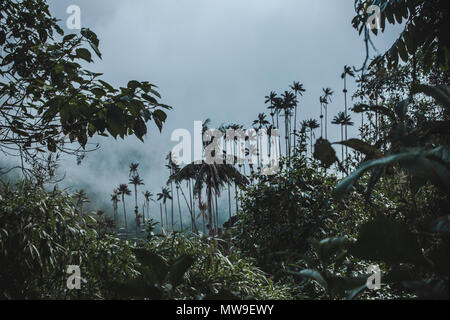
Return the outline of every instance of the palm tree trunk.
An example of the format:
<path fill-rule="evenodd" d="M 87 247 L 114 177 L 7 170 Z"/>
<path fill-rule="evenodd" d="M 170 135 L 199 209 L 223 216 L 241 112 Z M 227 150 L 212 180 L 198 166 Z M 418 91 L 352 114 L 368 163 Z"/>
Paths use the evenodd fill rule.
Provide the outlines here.
<path fill-rule="evenodd" d="M 325 106 L 325 139 L 328 139 L 327 132 L 327 124 L 328 120 L 326 119 L 328 119 L 327 112 L 327 108 L 328 108 L 326 104 Z"/>
<path fill-rule="evenodd" d="M 235 181 L 235 197 L 236 207 L 236 211 L 235 213 L 237 216 L 239 208 L 238 201 L 238 196 L 237 185 Z"/>
<path fill-rule="evenodd" d="M 179 196 L 179 188 L 180 187 L 176 188 L 177 192 L 177 199 L 179 211 L 180 223 L 180 228 L 181 232 L 183 231 L 183 227 L 182 216 L 180 203 Z"/>
<path fill-rule="evenodd" d="M 162 207 L 162 203 L 160 203 L 160 214 L 161 228 L 163 232 L 164 230 L 164 225 L 163 216 Z"/>
<path fill-rule="evenodd" d="M 321 126 L 321 138 L 323 138 L 323 120 L 324 122 L 323 115 L 323 105 L 321 102 L 320 106 L 321 116 L 320 114 L 321 123 L 320 128 Z"/>
<path fill-rule="evenodd" d="M 348 113 L 347 100 L 347 88 L 346 75 L 344 78 L 344 90 L 345 108 L 345 116 L 346 118 Z M 346 124 L 345 126 L 345 139 L 347 142 L 348 138 L 348 128 Z M 346 158 L 348 154 L 348 149 L 346 145 L 345 148 Z"/>
<path fill-rule="evenodd" d="M 195 209 L 194 201 L 193 196 L 191 184 L 191 180 L 189 178 L 188 185 L 189 189 L 190 201 L 191 206 L 192 214 L 191 228 L 193 232 L 195 232 L 197 231 Z"/>
<path fill-rule="evenodd" d="M 126 210 L 124 198 L 124 194 L 122 194 L 122 200 L 124 212 L 124 219 L 125 225 L 126 239 L 128 239 L 128 232 L 127 219 Z"/>
<path fill-rule="evenodd" d="M 212 212 L 212 198 L 210 182 L 207 186 L 207 199 L 208 217 L 208 227 L 209 235 L 212 236 L 213 236 L 213 222 L 212 217 L 213 219 Z"/>
<path fill-rule="evenodd" d="M 172 194 L 171 201 L 171 223 L 172 233 L 174 230 L 174 205 L 173 201 L 174 203 L 173 190 L 173 182 L 171 182 L 171 196 Z"/>
<path fill-rule="evenodd" d="M 165 211 L 166 225 L 165 223 L 166 227 L 167 229 L 169 225 L 168 222 L 168 217 L 167 208 L 167 204 L 168 203 L 164 202 Z"/>
<path fill-rule="evenodd" d="M 135 192 L 135 214 L 136 218 L 135 223 L 136 224 L 135 228 L 136 234 L 136 239 L 138 236 L 138 225 L 139 221 L 138 212 L 137 195 L 137 184 L 134 184 Z"/>
<path fill-rule="evenodd" d="M 231 219 L 231 196 L 230 183 L 228 183 L 228 194 L 229 210 L 229 219 Z"/>

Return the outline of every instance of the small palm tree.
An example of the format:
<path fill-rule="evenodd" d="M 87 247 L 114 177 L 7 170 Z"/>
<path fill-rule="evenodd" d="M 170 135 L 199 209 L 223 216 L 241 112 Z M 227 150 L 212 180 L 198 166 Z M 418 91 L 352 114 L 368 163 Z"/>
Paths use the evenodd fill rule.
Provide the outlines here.
<path fill-rule="evenodd" d="M 168 199 L 172 201 L 172 197 L 170 192 L 168 188 L 167 187 L 163 187 L 160 193 L 157 194 L 157 199 L 158 201 L 162 200 L 163 203 L 165 208 L 165 213 L 166 227 L 168 224 L 168 219 L 167 208 L 167 204 L 166 204 Z"/>
<path fill-rule="evenodd" d="M 81 216 L 83 213 L 83 205 L 90 202 L 85 191 L 82 189 L 80 189 L 75 192 L 73 197 L 75 198 L 77 202 L 76 204 L 79 209 L 79 212 Z"/>
<path fill-rule="evenodd" d="M 324 88 L 323 91 L 323 95 L 321 98 L 321 105 L 323 105 L 325 112 L 325 139 L 328 139 L 327 133 L 328 121 L 328 105 L 331 101 L 331 98 L 334 93 L 331 88 Z"/>
<path fill-rule="evenodd" d="M 120 185 L 118 189 L 119 194 L 121 194 L 122 198 L 123 207 L 124 213 L 125 229 L 126 233 L 126 237 L 128 238 L 128 230 L 127 219 L 125 201 L 125 196 L 127 196 L 131 195 L 131 190 L 129 189 L 127 184 L 120 184 Z"/>
<path fill-rule="evenodd" d="M 199 198 L 199 202 L 201 202 L 201 193 L 204 186 L 206 187 L 208 214 L 208 220 L 209 232 L 212 237 L 214 235 L 213 226 L 213 210 L 212 206 L 213 204 L 212 200 L 213 194 L 218 195 L 220 194 L 220 189 L 229 182 L 233 182 L 239 185 L 247 184 L 247 179 L 239 173 L 234 166 L 226 164 L 216 165 L 218 164 L 208 164 L 205 162 L 200 163 L 202 164 L 192 163 L 186 166 L 170 178 L 179 183 L 180 181 L 192 179 L 195 180 L 194 189 Z"/>
<path fill-rule="evenodd" d="M 344 71 L 341 75 L 342 80 L 343 78 L 344 84 L 344 90 L 343 88 L 345 107 L 345 115 L 347 118 L 348 114 L 347 97 L 347 77 L 355 77 L 355 75 L 351 68 L 348 66 L 344 66 Z M 348 140 L 348 130 L 347 125 L 343 125 L 345 126 L 345 140 Z M 348 149 L 349 148 L 345 147 L 346 152 L 346 156 L 348 153 Z"/>
<path fill-rule="evenodd" d="M 145 201 L 147 212 L 147 219 L 150 219 L 149 212 L 150 201 L 152 201 L 154 202 L 153 196 L 154 196 L 151 192 L 147 190 L 148 191 L 143 192 L 143 194 Z M 145 222 L 145 216 L 144 218 L 144 224 Z"/>
<path fill-rule="evenodd" d="M 290 148 L 291 144 L 290 139 L 290 125 L 292 113 L 292 109 L 297 105 L 295 94 L 291 92 L 285 91 L 285 92 L 282 96 L 283 101 L 282 102 L 282 107 L 284 112 L 285 122 L 285 129 L 286 151 L 286 155 L 288 158 L 288 163 L 290 159 Z"/>
<path fill-rule="evenodd" d="M 354 124 L 353 123 L 350 116 L 345 116 L 345 113 L 343 112 L 339 112 L 337 116 L 335 116 L 332 122 L 332 124 L 339 125 L 341 126 L 341 141 L 344 141 L 344 129 L 343 131 L 344 126 L 351 126 Z M 342 155 L 342 161 L 344 161 L 344 147 L 345 146 L 341 145 Z"/>
<path fill-rule="evenodd" d="M 269 95 L 265 97 L 265 104 L 271 103 L 270 104 L 268 108 L 270 111 L 270 115 L 272 119 L 272 125 L 275 125 L 274 118 L 276 111 L 275 107 L 275 103 L 277 96 L 276 92 L 272 91 L 271 91 Z"/>
<path fill-rule="evenodd" d="M 304 85 L 299 82 L 296 82 L 294 81 L 293 85 L 290 86 L 291 90 L 293 90 L 295 94 L 297 101 L 298 95 L 303 96 L 303 92 L 305 92 L 306 91 L 303 86 Z M 294 129 L 293 134 L 294 132 L 294 137 L 297 135 L 297 109 L 298 103 L 295 104 L 294 119 Z M 296 147 L 296 138 L 294 138 L 294 151 L 295 153 Z"/>
<path fill-rule="evenodd" d="M 266 120 L 266 116 L 263 112 L 258 115 L 258 119 L 254 120 L 253 123 L 253 127 L 254 125 L 256 132 L 257 130 L 257 138 L 258 136 L 257 143 L 257 147 L 258 167 L 258 171 L 260 171 L 261 167 L 261 152 L 260 152 L 262 147 L 261 145 L 262 141 L 261 136 L 261 129 L 270 123 Z"/>
<path fill-rule="evenodd" d="M 129 176 L 131 177 L 137 175 L 137 170 L 139 166 L 139 163 L 131 163 L 129 167 Z"/>

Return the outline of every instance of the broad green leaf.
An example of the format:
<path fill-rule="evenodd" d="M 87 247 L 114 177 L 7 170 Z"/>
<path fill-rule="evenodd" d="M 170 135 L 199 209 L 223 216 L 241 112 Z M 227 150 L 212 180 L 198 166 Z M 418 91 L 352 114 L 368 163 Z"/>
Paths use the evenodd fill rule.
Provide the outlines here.
<path fill-rule="evenodd" d="M 383 157 L 383 155 L 376 147 L 369 144 L 361 140 L 357 139 L 348 139 L 350 140 L 333 143 L 336 144 L 340 144 L 351 148 L 362 153 L 367 156 L 367 160 L 378 159 Z"/>
<path fill-rule="evenodd" d="M 77 57 L 78 57 L 88 62 L 92 62 L 91 54 L 88 49 L 82 48 L 78 48 L 80 49 L 76 49 L 76 53 Z"/>
<path fill-rule="evenodd" d="M 313 280 L 315 281 L 326 290 L 328 290 L 328 283 L 319 271 L 311 269 L 304 269 L 306 270 L 302 270 L 296 274 L 304 278 Z"/>
<path fill-rule="evenodd" d="M 168 276 L 168 282 L 173 285 L 174 288 L 178 286 L 181 282 L 184 275 L 192 265 L 195 261 L 194 257 L 191 255 L 187 255 L 180 257 L 170 268 L 170 270 Z"/>
<path fill-rule="evenodd" d="M 314 245 L 316 252 L 319 257 L 319 258 L 324 265 L 327 265 L 331 257 L 332 257 L 342 251 L 342 250 L 347 242 L 346 238 L 344 237 L 339 237 L 335 238 L 329 238 L 322 240 L 319 242 L 315 242 Z"/>
<path fill-rule="evenodd" d="M 318 139 L 314 147 L 314 153 L 313 155 L 315 159 L 319 160 L 324 168 L 329 168 L 337 159 L 335 150 L 332 147 L 329 141 L 324 139 L 319 138 L 321 139 Z"/>
<path fill-rule="evenodd" d="M 391 110 L 383 106 L 372 105 L 362 104 L 358 104 L 353 107 L 353 111 L 357 113 L 370 112 L 376 112 L 380 114 L 382 114 L 390 118 L 391 120 L 395 121 L 396 117 L 395 118 L 395 113 Z"/>

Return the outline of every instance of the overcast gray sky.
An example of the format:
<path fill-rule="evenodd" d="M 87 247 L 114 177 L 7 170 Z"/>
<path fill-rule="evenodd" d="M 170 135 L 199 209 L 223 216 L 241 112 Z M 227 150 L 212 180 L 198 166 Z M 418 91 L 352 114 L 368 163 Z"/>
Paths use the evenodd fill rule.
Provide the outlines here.
<path fill-rule="evenodd" d="M 228 122 L 242 123 L 247 129 L 260 112 L 265 112 L 264 97 L 272 90 L 283 93 L 294 80 L 303 83 L 307 91 L 300 100 L 300 120 L 320 117 L 319 99 L 323 87 L 330 87 L 336 91 L 329 109 L 329 119 L 343 109 L 344 102 L 341 75 L 344 65 L 361 65 L 365 54 L 363 42 L 351 25 L 354 0 L 112 0 L 50 0 L 52 12 L 64 25 L 67 18 L 66 10 L 69 5 L 75 4 L 81 7 L 82 26 L 91 28 L 99 37 L 103 59 L 90 66 L 90 70 L 103 72 L 105 80 L 115 85 L 125 85 L 129 79 L 146 80 L 159 86 L 164 103 L 173 106 L 162 134 L 152 128 L 144 144 L 135 138 L 128 138 L 124 141 L 100 138 L 101 150 L 92 154 L 79 166 L 70 158 L 64 161 L 66 176 L 65 185 L 96 191 L 98 198 L 108 203 L 112 188 L 128 181 L 128 164 L 132 161 L 141 163 L 141 172 L 147 188 L 155 194 L 166 181 L 165 156 L 175 144 L 170 141 L 170 133 L 177 128 L 193 129 L 193 121 L 211 118 L 215 126 Z M 378 50 L 383 53 L 392 43 L 399 29 L 390 27 L 389 32 L 374 40 Z M 339 127 L 331 126 L 330 140 L 339 140 Z M 355 86 L 352 81 L 349 86 L 350 96 Z M 349 131 L 356 136 L 357 127 Z"/>

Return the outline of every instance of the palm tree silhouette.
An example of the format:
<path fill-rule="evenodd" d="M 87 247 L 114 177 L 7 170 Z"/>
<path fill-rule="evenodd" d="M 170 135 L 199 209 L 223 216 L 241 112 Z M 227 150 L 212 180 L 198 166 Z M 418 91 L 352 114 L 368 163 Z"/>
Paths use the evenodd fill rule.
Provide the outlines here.
<path fill-rule="evenodd" d="M 285 92 L 282 96 L 283 101 L 282 102 L 282 107 L 284 112 L 285 120 L 285 129 L 286 151 L 286 155 L 288 158 L 288 162 L 289 164 L 291 151 L 290 147 L 291 145 L 290 136 L 290 125 L 292 113 L 292 109 L 297 105 L 295 94 L 291 92 L 285 91 Z"/>
<path fill-rule="evenodd" d="M 200 201 L 199 206 L 200 214 L 202 217 L 202 226 L 203 234 L 206 234 L 206 229 L 205 231 L 206 225 L 206 221 L 207 217 L 206 212 L 208 208 L 206 203 Z"/>
<path fill-rule="evenodd" d="M 168 160 L 168 164 L 166 166 L 169 170 L 169 176 L 173 176 L 172 175 L 176 166 L 172 159 L 172 154 L 171 152 L 166 156 L 166 160 Z M 174 205 L 173 201 L 174 201 L 173 197 L 169 200 L 171 200 L 171 226 L 173 232 L 174 230 Z M 173 196 L 173 184 L 171 180 L 170 183 L 171 193 Z M 208 118 L 205 122 L 205 123 L 208 122 L 209 119 Z"/>
<path fill-rule="evenodd" d="M 323 91 L 323 95 L 321 98 L 321 105 L 323 105 L 325 112 L 325 139 L 328 139 L 327 131 L 328 123 L 328 105 L 331 101 L 331 97 L 334 93 L 331 88 L 324 88 Z"/>
<path fill-rule="evenodd" d="M 257 119 L 253 121 L 253 127 L 254 125 L 256 132 L 257 130 L 257 138 L 258 136 L 257 143 L 257 148 L 258 168 L 258 172 L 262 171 L 261 170 L 261 151 L 262 145 L 261 147 L 262 140 L 261 133 L 261 129 L 267 125 L 271 123 L 270 122 L 266 120 L 266 116 L 263 112 L 258 115 L 258 119 Z"/>
<path fill-rule="evenodd" d="M 315 119 L 311 119 L 306 122 L 306 127 L 309 128 L 310 132 L 310 138 L 311 156 L 313 153 L 313 134 L 314 130 L 320 127 L 320 126 L 317 120 Z"/>
<path fill-rule="evenodd" d="M 343 131 L 344 126 L 351 126 L 354 124 L 353 123 L 350 116 L 346 116 L 344 112 L 339 112 L 337 116 L 335 116 L 332 122 L 332 124 L 339 125 L 341 126 L 341 141 L 344 141 L 344 129 Z M 344 161 L 345 160 L 344 155 L 344 145 L 341 145 L 342 155 L 342 161 Z"/>
<path fill-rule="evenodd" d="M 137 175 L 137 170 L 139 166 L 139 163 L 131 163 L 129 167 L 129 177 L 131 177 Z"/>
<path fill-rule="evenodd" d="M 355 77 L 355 75 L 354 73 L 349 66 L 344 66 L 344 71 L 341 75 L 341 77 L 344 81 L 344 90 L 343 88 L 345 107 L 345 115 L 347 118 L 348 114 L 347 97 L 347 76 L 351 77 Z M 345 140 L 348 140 L 348 130 L 347 125 L 344 124 L 345 128 Z M 348 150 L 347 145 L 345 148 L 346 152 L 346 157 L 348 154 Z"/>
<path fill-rule="evenodd" d="M 166 202 L 167 204 L 167 199 L 172 200 L 172 197 L 170 192 L 168 188 L 163 186 L 161 192 L 157 194 L 157 199 L 158 201 L 162 200 L 165 208 L 165 215 L 166 221 L 165 225 L 167 226 L 168 224 L 168 220 L 167 207 Z"/>
<path fill-rule="evenodd" d="M 125 195 L 127 196 L 131 195 L 131 190 L 129 189 L 127 184 L 120 184 L 120 185 L 118 189 L 119 194 L 121 194 L 122 198 L 123 207 L 124 213 L 125 229 L 126 233 L 126 238 L 128 238 L 128 230 L 127 219 L 125 201 Z"/>
<path fill-rule="evenodd" d="M 118 190 L 114 188 L 113 190 L 113 194 L 111 194 L 111 200 L 113 203 L 114 219 L 114 221 L 117 225 L 118 219 L 118 202 L 120 202 L 120 200 L 119 198 L 120 194 Z"/>
<path fill-rule="evenodd" d="M 76 205 L 79 209 L 80 217 L 83 213 L 83 205 L 90 202 L 85 191 L 82 189 L 80 189 L 75 192 L 73 197 L 77 200 Z"/>
<path fill-rule="evenodd" d="M 294 115 L 294 136 L 295 137 L 297 133 L 297 110 L 298 104 L 297 99 L 298 101 L 298 95 L 303 96 L 303 92 L 305 92 L 306 91 L 303 86 L 304 85 L 299 82 L 295 82 L 295 80 L 292 86 L 290 86 L 291 90 L 293 90 L 295 94 L 296 99 Z M 294 154 L 295 154 L 296 146 L 296 139 L 294 138 Z"/>
<path fill-rule="evenodd" d="M 212 237 L 215 235 L 213 229 L 213 211 L 212 205 L 213 193 L 218 196 L 220 193 L 220 188 L 232 181 L 238 185 L 243 185 L 248 183 L 247 179 L 239 173 L 239 172 L 234 166 L 226 164 L 207 164 L 204 160 L 201 164 L 191 163 L 183 168 L 171 177 L 174 181 L 180 182 L 184 180 L 192 179 L 195 181 L 194 186 L 194 190 L 199 199 L 199 203 L 201 203 L 201 195 L 203 187 L 207 187 L 206 188 L 208 215 L 208 225 L 209 233 Z"/>
<path fill-rule="evenodd" d="M 273 91 L 271 91 L 269 95 L 265 97 L 265 104 L 271 103 L 270 104 L 268 108 L 270 111 L 270 115 L 272 119 L 272 125 L 275 125 L 274 118 L 276 112 L 275 101 L 276 103 L 277 93 Z"/>
<path fill-rule="evenodd" d="M 147 211 L 147 219 L 150 219 L 149 212 L 150 201 L 152 201 L 154 202 L 153 196 L 154 196 L 151 192 L 147 190 L 148 191 L 143 192 L 143 195 L 145 200 L 145 204 Z M 145 216 L 143 222 L 145 223 Z"/>

